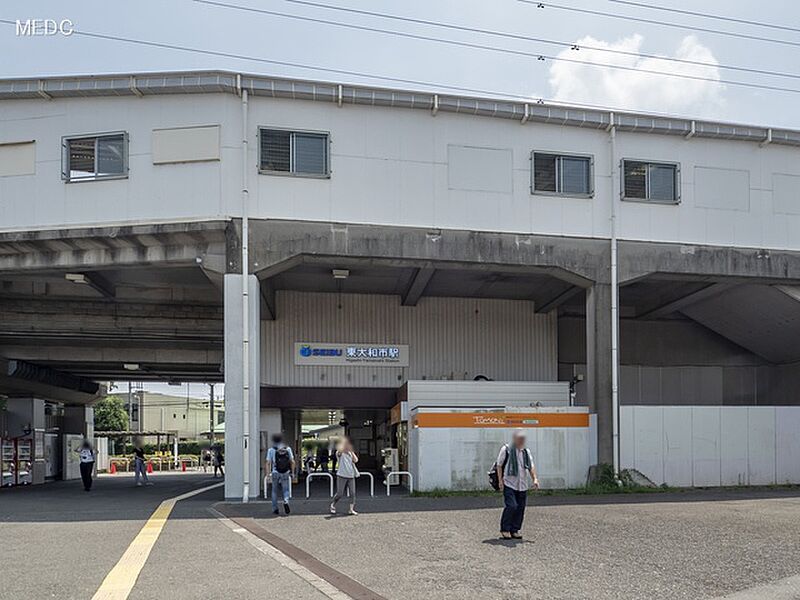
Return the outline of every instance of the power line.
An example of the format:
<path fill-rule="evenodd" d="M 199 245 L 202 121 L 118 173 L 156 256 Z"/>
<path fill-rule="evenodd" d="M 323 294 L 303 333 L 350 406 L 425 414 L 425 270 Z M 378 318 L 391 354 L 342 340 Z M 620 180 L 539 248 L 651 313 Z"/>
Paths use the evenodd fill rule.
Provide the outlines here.
<path fill-rule="evenodd" d="M 79 30 L 75 28 L 73 35 L 110 41 L 114 41 L 138 45 L 200 54 L 218 57 L 310 70 L 377 80 L 421 86 L 496 97 L 508 100 L 534 101 L 537 99 L 517 94 L 466 87 L 454 86 L 431 82 L 386 76 L 376 75 L 349 70 L 332 68 L 251 56 L 228 52 L 218 51 L 153 41 L 137 39 Z M 0 23 L 16 25 L 14 21 L 0 18 Z M 605 110 L 610 110 L 606 107 L 593 107 Z"/>
<path fill-rule="evenodd" d="M 519 2 L 533 5 L 540 9 L 551 8 L 559 10 L 617 19 L 685 30 L 701 32 L 730 37 L 783 45 L 795 47 L 800 47 L 800 42 L 779 39 L 697 26 L 688 25 L 621 14 L 569 6 L 533 0 L 516 0 Z"/>
<path fill-rule="evenodd" d="M 569 108 L 581 108 L 604 111 L 618 111 L 623 112 L 633 110 L 588 103 L 554 101 L 512 93 L 466 87 L 455 86 L 438 83 L 379 75 L 349 70 L 326 67 L 250 56 L 227 52 L 203 49 L 158 42 L 84 31 L 75 29 L 72 35 L 98 39 L 173 50 L 274 65 L 353 76 L 361 78 L 422 86 L 437 89 L 444 89 L 456 92 L 463 92 L 482 95 L 497 100 L 515 100 L 525 102 L 544 104 L 546 102 L 551 105 Z M 672 117 L 671 114 L 655 111 L 647 111 L 648 115 Z M 1 24 L 15 25 L 14 21 L 0 19 Z M 800 91 L 788 88 L 781 91 L 796 92 Z M 750 87 L 756 84 L 741 84 Z M 710 80 L 720 84 L 721 80 Z"/>
<path fill-rule="evenodd" d="M 800 74 L 790 73 L 743 66 L 707 62 L 618 49 L 544 38 L 438 22 L 424 19 L 408 17 L 326 4 L 305 0 L 284 0 L 284 2 L 298 5 L 331 10 L 435 27 L 463 32 L 475 33 L 502 38 L 545 44 L 575 50 L 585 49 L 600 52 L 637 58 L 650 58 L 682 64 L 735 71 L 754 74 L 795 79 L 800 79 Z M 336 25 L 336 22 L 328 22 L 321 19 L 231 4 L 213 0 L 191 0 L 197 3 L 271 15 Z M 360 27 L 352 24 L 339 24 L 343 26 Z M 387 32 L 397 35 L 403 35 L 398 32 Z"/>
<path fill-rule="evenodd" d="M 541 61 L 548 60 L 586 66 L 596 68 L 605 68 L 630 72 L 635 72 L 667 77 L 765 90 L 792 93 L 800 93 L 800 89 L 766 84 L 762 84 L 725 79 L 721 79 L 698 75 L 692 75 L 624 65 L 617 65 L 609 63 L 600 63 L 538 53 L 502 48 L 480 44 L 450 40 L 423 35 L 396 31 L 323 19 L 248 7 L 211 0 L 193 0 L 193 1 L 218 7 L 269 15 L 369 32 L 385 34 L 406 38 L 440 43 L 473 49 L 496 51 L 502 53 L 533 58 Z"/>
<path fill-rule="evenodd" d="M 643 8 L 704 18 L 735 23 L 800 33 L 800 28 L 798 28 L 765 22 L 700 12 L 670 7 L 666 7 L 628 0 L 608 0 L 609 2 Z"/>

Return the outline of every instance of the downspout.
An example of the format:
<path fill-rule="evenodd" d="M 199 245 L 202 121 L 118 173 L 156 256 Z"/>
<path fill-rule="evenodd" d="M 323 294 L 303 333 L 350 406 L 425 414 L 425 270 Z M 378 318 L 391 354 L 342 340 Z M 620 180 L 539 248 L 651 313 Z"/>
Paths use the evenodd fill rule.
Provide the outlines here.
<path fill-rule="evenodd" d="M 249 500 L 250 474 L 250 453 L 249 449 L 250 427 L 250 413 L 249 404 L 250 400 L 249 371 L 249 314 L 250 310 L 249 291 L 249 221 L 248 154 L 248 89 L 241 89 L 242 122 L 242 258 L 242 306 L 243 310 L 242 319 L 242 355 L 243 439 L 243 483 L 242 502 L 246 504 Z"/>
<path fill-rule="evenodd" d="M 619 303 L 618 266 L 617 211 L 617 199 L 622 195 L 618 184 L 619 172 L 616 156 L 616 134 L 615 115 L 612 111 L 610 115 L 609 130 L 610 135 L 611 201 L 610 221 L 611 233 L 611 263 L 610 267 L 611 287 L 611 386 L 612 418 L 612 442 L 613 464 L 614 474 L 618 477 L 620 466 L 619 425 L 620 427 L 619 410 Z"/>

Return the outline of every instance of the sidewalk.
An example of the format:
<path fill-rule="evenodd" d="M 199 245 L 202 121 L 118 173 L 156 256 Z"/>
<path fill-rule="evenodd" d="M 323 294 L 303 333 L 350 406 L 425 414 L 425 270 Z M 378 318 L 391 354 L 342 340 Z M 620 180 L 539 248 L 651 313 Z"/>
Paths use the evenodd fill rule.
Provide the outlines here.
<path fill-rule="evenodd" d="M 589 497 L 534 497 L 526 513 L 525 540 L 509 542 L 498 539 L 499 498 L 358 498 L 358 517 L 327 515 L 328 498 L 294 499 L 292 516 L 273 517 L 270 504 L 219 505 L 222 511 L 251 518 L 253 523 L 386 598 L 460 599 L 478 597 L 486 599 L 531 598 L 712 598 L 799 573 L 800 555 L 800 492 L 796 490 L 698 491 L 675 493 Z"/>

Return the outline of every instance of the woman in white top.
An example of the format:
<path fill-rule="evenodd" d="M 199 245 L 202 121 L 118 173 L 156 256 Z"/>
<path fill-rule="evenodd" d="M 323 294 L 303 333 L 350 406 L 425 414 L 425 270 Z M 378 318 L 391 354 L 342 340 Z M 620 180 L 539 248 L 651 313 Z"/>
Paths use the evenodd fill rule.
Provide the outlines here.
<path fill-rule="evenodd" d="M 92 476 L 95 463 L 95 455 L 91 445 L 88 439 L 84 439 L 80 447 L 77 451 L 80 458 L 80 472 L 85 491 L 90 491 L 92 486 Z"/>
<path fill-rule="evenodd" d="M 355 515 L 358 513 L 354 510 L 356 494 L 356 490 L 355 481 L 359 474 L 356 465 L 358 461 L 358 457 L 354 451 L 350 439 L 344 436 L 336 452 L 338 461 L 337 476 L 337 492 L 330 506 L 330 510 L 331 514 L 336 514 L 336 504 L 349 490 L 350 500 L 350 504 L 349 515 Z"/>

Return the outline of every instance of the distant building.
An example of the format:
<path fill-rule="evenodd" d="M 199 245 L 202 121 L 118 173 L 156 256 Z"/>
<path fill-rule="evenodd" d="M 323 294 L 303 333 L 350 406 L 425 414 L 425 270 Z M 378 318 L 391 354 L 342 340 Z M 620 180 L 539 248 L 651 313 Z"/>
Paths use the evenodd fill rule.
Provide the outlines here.
<path fill-rule="evenodd" d="M 196 398 L 189 398 L 145 391 L 137 391 L 132 395 L 131 430 L 146 431 L 150 430 L 167 431 L 177 430 L 180 440 L 202 440 L 207 439 L 210 421 L 209 401 Z M 220 431 L 224 432 L 224 403 L 215 401 L 214 412 L 215 435 L 219 436 Z"/>

